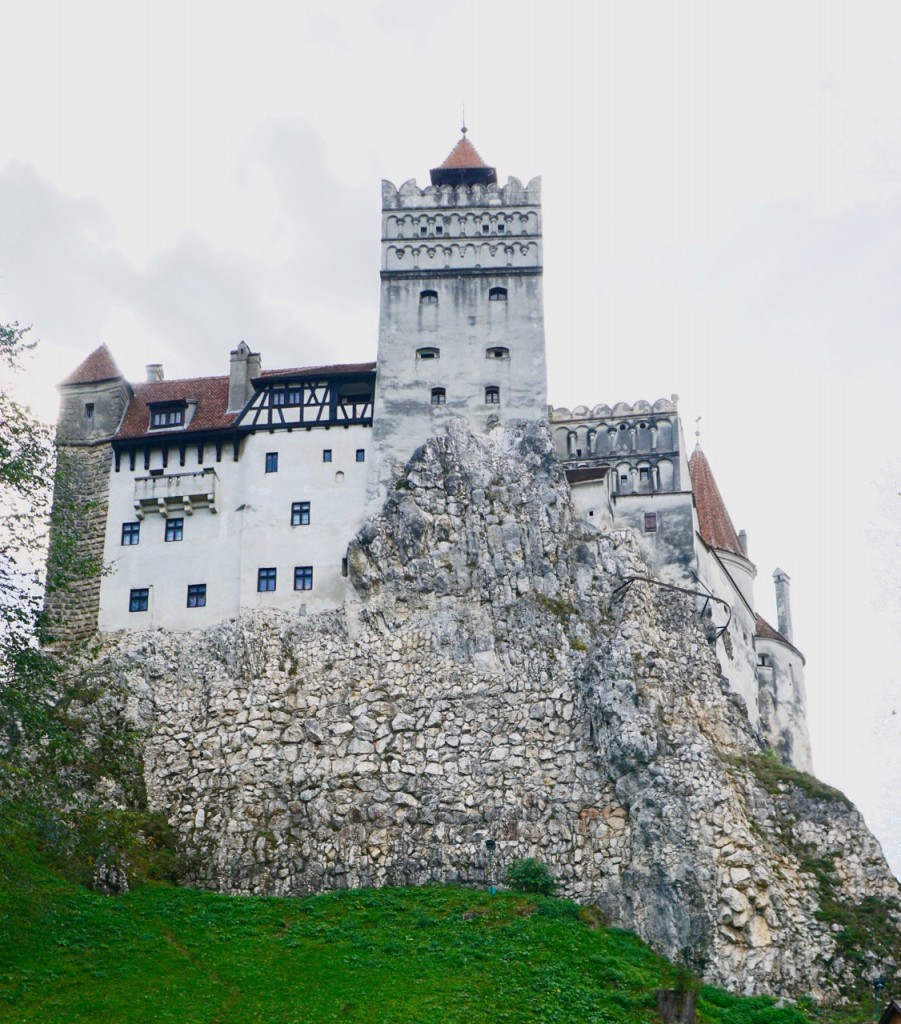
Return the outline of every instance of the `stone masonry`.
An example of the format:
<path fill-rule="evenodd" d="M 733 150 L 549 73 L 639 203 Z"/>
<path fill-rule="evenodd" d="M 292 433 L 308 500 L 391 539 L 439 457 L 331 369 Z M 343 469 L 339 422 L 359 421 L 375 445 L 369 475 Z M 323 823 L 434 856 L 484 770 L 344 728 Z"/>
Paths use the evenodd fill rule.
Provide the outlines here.
<path fill-rule="evenodd" d="M 851 974 L 830 924 L 817 918 L 819 891 L 786 832 L 786 800 L 765 790 L 748 766 L 761 749 L 741 699 L 728 692 L 690 600 L 641 582 L 620 590 L 625 577 L 648 574 L 631 531 L 597 531 L 575 513 L 545 425 L 523 424 L 476 436 L 458 420 L 417 450 L 378 514 L 365 523 L 348 550 L 349 596 L 343 608 L 311 617 L 260 611 L 200 632 L 110 634 L 89 670 L 126 685 L 129 715 L 143 729 L 146 784 L 151 805 L 166 812 L 188 850 L 191 883 L 225 891 L 290 895 L 339 887 L 453 881 L 486 884 L 485 839 L 496 839 L 501 869 L 513 857 L 535 856 L 547 863 L 568 897 L 599 905 L 612 922 L 630 928 L 671 957 L 683 956 L 711 982 L 743 991 L 833 999 Z M 836 884 L 849 900 L 898 899 L 898 887 L 858 814 L 814 798 L 793 816 L 798 842 L 834 857 Z"/>

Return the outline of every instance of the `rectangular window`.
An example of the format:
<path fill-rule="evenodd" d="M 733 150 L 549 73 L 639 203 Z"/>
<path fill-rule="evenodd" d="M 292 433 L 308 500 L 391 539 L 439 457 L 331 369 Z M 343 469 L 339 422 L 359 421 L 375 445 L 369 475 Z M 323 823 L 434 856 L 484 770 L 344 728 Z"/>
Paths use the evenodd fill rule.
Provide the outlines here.
<path fill-rule="evenodd" d="M 258 581 L 257 588 L 258 592 L 274 592 L 276 589 L 276 568 L 260 568 L 258 571 Z"/>
<path fill-rule="evenodd" d="M 85 412 L 85 418 L 88 420 L 92 420 L 94 417 L 94 410 L 95 408 L 94 403 L 86 403 L 84 408 Z"/>
<path fill-rule="evenodd" d="M 188 585 L 187 592 L 187 608 L 205 607 L 206 603 L 206 584 L 198 584 L 194 585 Z"/>
<path fill-rule="evenodd" d="M 322 461 L 325 463 L 332 463 L 332 449 L 324 449 L 322 455 Z"/>
<path fill-rule="evenodd" d="M 650 471 L 648 467 L 639 467 L 639 476 L 640 480 L 649 480 L 650 476 Z"/>
<path fill-rule="evenodd" d="M 273 389 L 270 393 L 269 404 L 274 407 L 293 406 L 297 406 L 301 404 L 301 389 L 292 387 Z"/>
<path fill-rule="evenodd" d="M 183 537 L 183 532 L 184 518 L 173 518 L 166 521 L 165 534 L 165 542 L 173 542 L 182 541 Z"/>
<path fill-rule="evenodd" d="M 365 461 L 365 449 L 356 449 L 356 462 L 361 463 Z"/>
<path fill-rule="evenodd" d="M 265 459 L 265 473 L 274 473 L 278 471 L 278 452 L 271 452 L 266 454 Z"/>
<path fill-rule="evenodd" d="M 180 426 L 184 424 L 185 418 L 185 410 L 182 406 L 178 408 L 162 409 L 152 411 L 151 416 L 151 429 L 156 429 L 174 426 Z"/>
<path fill-rule="evenodd" d="M 302 566 L 300 567 L 295 567 L 294 574 L 294 590 L 312 590 L 313 586 L 313 568 L 310 566 Z"/>
<path fill-rule="evenodd" d="M 126 523 L 122 524 L 121 544 L 126 547 L 139 544 L 140 526 L 140 522 L 134 522 L 132 523 Z"/>
<path fill-rule="evenodd" d="M 657 513 L 644 513 L 644 532 L 656 532 L 658 527 L 657 518 Z"/>
<path fill-rule="evenodd" d="M 292 503 L 291 510 L 291 526 L 309 525 L 310 521 L 310 502 L 298 502 Z"/>
<path fill-rule="evenodd" d="M 149 596 L 149 588 L 130 589 L 129 612 L 140 612 L 148 610 Z"/>

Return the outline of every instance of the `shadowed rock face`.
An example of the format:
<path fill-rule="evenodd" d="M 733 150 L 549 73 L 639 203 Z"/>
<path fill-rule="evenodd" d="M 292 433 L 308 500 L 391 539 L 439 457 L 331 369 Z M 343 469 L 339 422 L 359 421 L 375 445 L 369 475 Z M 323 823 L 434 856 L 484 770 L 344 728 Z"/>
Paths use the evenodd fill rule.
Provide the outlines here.
<path fill-rule="evenodd" d="M 600 533 L 575 517 L 545 426 L 532 423 L 478 437 L 458 423 L 417 450 L 379 514 L 366 523 L 349 547 L 349 598 L 342 610 L 313 617 L 261 612 L 201 633 L 124 635 L 109 638 L 97 669 L 126 681 L 130 714 L 145 730 L 146 779 L 151 804 L 167 811 L 191 855 L 191 883 L 238 892 L 289 894 L 338 887 L 450 880 L 486 883 L 485 838 L 496 838 L 498 868 L 513 857 L 536 856 L 547 863 L 569 897 L 599 904 L 612 922 L 631 928 L 671 957 L 683 956 L 713 982 L 744 991 L 834 999 L 852 980 L 851 961 L 838 952 L 833 929 L 815 916 L 823 889 L 798 856 L 832 857 L 834 891 L 853 901 L 896 899 L 897 886 L 858 814 L 818 791 L 804 795 L 790 784 L 766 790 L 747 766 L 760 749 L 740 700 L 726 692 L 690 599 L 642 583 L 617 593 L 624 577 L 646 573 L 630 532 Z M 884 966 L 891 951 L 880 947 L 868 963 Z"/>

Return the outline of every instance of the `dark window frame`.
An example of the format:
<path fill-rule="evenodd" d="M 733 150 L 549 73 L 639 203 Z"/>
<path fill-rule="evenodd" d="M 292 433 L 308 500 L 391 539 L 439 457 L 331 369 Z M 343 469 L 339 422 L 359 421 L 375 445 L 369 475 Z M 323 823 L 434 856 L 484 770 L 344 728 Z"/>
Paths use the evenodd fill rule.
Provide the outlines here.
<path fill-rule="evenodd" d="M 291 526 L 304 526 L 310 524 L 311 501 L 300 501 L 298 502 L 293 502 L 291 508 Z"/>
<path fill-rule="evenodd" d="M 659 528 L 658 516 L 657 512 L 645 512 L 643 520 L 644 533 L 657 533 Z"/>
<path fill-rule="evenodd" d="M 496 286 L 489 289 L 489 301 L 508 301 L 508 288 L 500 286 Z"/>
<path fill-rule="evenodd" d="M 296 566 L 294 570 L 294 591 L 311 591 L 313 588 L 313 566 Z"/>
<path fill-rule="evenodd" d="M 431 389 L 431 405 L 436 406 L 446 405 L 446 389 L 442 387 L 436 387 Z"/>
<path fill-rule="evenodd" d="M 486 386 L 485 391 L 485 404 L 490 405 L 500 405 L 500 388 L 497 386 Z"/>
<path fill-rule="evenodd" d="M 361 463 L 365 462 L 365 449 L 356 449 L 355 460 L 357 463 Z"/>
<path fill-rule="evenodd" d="M 267 452 L 265 455 L 265 472 L 266 474 L 278 472 L 279 452 Z"/>
<path fill-rule="evenodd" d="M 433 289 L 424 289 L 420 291 L 419 300 L 420 304 L 438 304 L 438 292 Z"/>
<path fill-rule="evenodd" d="M 322 458 L 323 463 L 331 463 L 333 460 L 333 449 L 323 449 Z"/>
<path fill-rule="evenodd" d="M 179 542 L 183 541 L 184 531 L 184 517 L 175 517 L 166 519 L 165 531 L 164 538 L 166 542 Z"/>
<path fill-rule="evenodd" d="M 257 588 L 257 592 L 264 593 L 268 593 L 275 592 L 277 588 L 277 569 L 273 567 L 258 568 Z"/>
<path fill-rule="evenodd" d="M 140 522 L 122 523 L 121 542 L 121 546 L 137 546 L 140 541 Z"/>
<path fill-rule="evenodd" d="M 147 588 L 134 588 L 130 590 L 129 603 L 129 613 L 149 611 L 149 587 Z"/>
<path fill-rule="evenodd" d="M 206 607 L 206 584 L 195 584 L 187 586 L 187 601 L 186 608 Z"/>

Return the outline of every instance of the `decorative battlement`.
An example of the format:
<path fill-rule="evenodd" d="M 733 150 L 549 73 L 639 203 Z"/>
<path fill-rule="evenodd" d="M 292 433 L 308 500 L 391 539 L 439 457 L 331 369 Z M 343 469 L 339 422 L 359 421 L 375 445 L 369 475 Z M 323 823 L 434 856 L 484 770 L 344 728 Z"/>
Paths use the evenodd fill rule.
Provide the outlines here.
<path fill-rule="evenodd" d="M 549 419 L 553 422 L 564 422 L 572 420 L 582 420 L 590 418 L 598 418 L 661 413 L 677 413 L 676 395 L 671 400 L 661 398 L 652 403 L 644 400 L 639 400 L 632 404 L 625 402 L 618 402 L 612 407 L 602 403 L 591 408 L 584 405 L 575 406 L 572 410 L 565 407 L 549 407 Z"/>
<path fill-rule="evenodd" d="M 521 180 L 514 176 L 508 176 L 507 184 L 501 186 L 497 184 L 449 185 L 419 187 L 415 179 L 409 179 L 398 187 L 388 180 L 382 179 L 382 211 L 398 209 L 434 209 L 448 207 L 541 206 L 541 176 L 534 177 L 524 186 Z"/>

